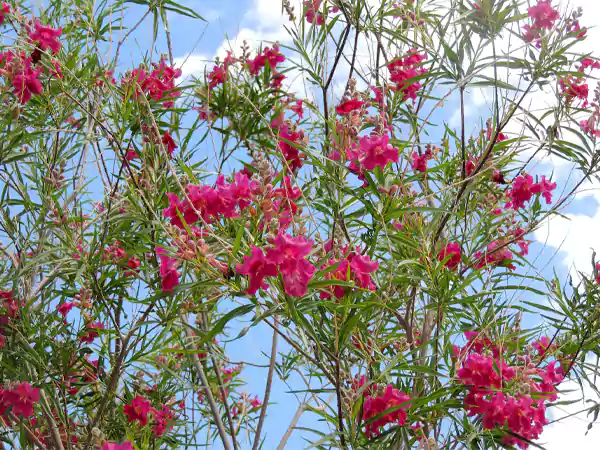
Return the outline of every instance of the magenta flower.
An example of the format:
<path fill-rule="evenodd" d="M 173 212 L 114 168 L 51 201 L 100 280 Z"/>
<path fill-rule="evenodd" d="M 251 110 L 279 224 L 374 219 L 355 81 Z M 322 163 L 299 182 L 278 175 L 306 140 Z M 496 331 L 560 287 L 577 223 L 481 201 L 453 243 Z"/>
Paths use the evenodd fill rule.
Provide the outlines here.
<path fill-rule="evenodd" d="M 542 176 L 542 180 L 534 185 L 532 188 L 532 192 L 539 194 L 544 198 L 547 204 L 551 204 L 552 200 L 552 191 L 557 188 L 557 183 L 552 183 L 547 180 L 545 176 Z"/>
<path fill-rule="evenodd" d="M 86 327 L 85 331 L 86 333 L 79 338 L 80 341 L 86 343 L 92 343 L 95 338 L 99 336 L 99 334 L 97 330 L 104 329 L 104 325 L 100 322 L 90 322 Z"/>
<path fill-rule="evenodd" d="M 4 390 L 0 390 L 0 403 L 2 403 L 2 409 L 4 409 L 8 406 L 12 406 L 12 413 L 18 417 L 22 416 L 25 418 L 31 417 L 34 413 L 34 405 L 40 400 L 39 388 L 34 388 L 27 382 L 23 382 L 14 385 Z"/>
<path fill-rule="evenodd" d="M 374 291 L 376 287 L 371 278 L 370 274 L 375 272 L 380 264 L 376 261 L 372 261 L 367 255 L 354 254 L 349 257 L 351 271 L 354 279 L 358 287 Z"/>
<path fill-rule="evenodd" d="M 411 397 L 395 388 L 391 385 L 388 385 L 382 395 L 373 396 L 369 395 L 365 397 L 363 408 L 363 420 L 368 421 L 373 418 L 382 414 L 391 409 L 396 409 L 374 420 L 366 425 L 366 433 L 368 437 L 380 435 L 380 429 L 388 424 L 396 423 L 400 425 L 406 424 L 407 416 L 406 409 L 408 409 Z"/>
<path fill-rule="evenodd" d="M 426 55 L 419 54 L 416 49 L 411 49 L 404 58 L 398 58 L 390 63 L 387 67 L 390 72 L 390 81 L 396 85 L 395 90 L 400 91 L 404 100 L 409 99 L 416 100 L 416 94 L 421 89 L 422 85 L 413 79 L 420 76 L 428 71 L 422 67 L 422 62 L 426 60 Z"/>
<path fill-rule="evenodd" d="M 372 170 L 376 167 L 379 167 L 383 170 L 388 162 L 398 162 L 398 158 L 399 154 L 398 149 L 389 144 L 389 135 L 371 135 L 369 136 L 365 136 L 360 139 L 360 149 L 361 155 L 359 159 L 360 164 L 367 170 Z"/>
<path fill-rule="evenodd" d="M 278 272 L 276 264 L 265 258 L 263 250 L 255 246 L 251 246 L 251 256 L 244 256 L 244 262 L 236 266 L 236 269 L 239 274 L 250 276 L 250 282 L 249 287 L 246 292 L 254 296 L 260 288 L 266 289 L 270 286 L 264 282 L 264 277 L 273 277 L 277 276 Z"/>
<path fill-rule="evenodd" d="M 160 246 L 155 248 L 155 250 L 160 259 L 160 268 L 159 272 L 161 279 L 161 284 L 163 292 L 172 292 L 174 287 L 179 285 L 179 272 L 176 270 L 180 261 L 175 258 L 168 257 L 166 250 Z"/>
<path fill-rule="evenodd" d="M 459 243 L 448 243 L 445 248 L 438 253 L 437 258 L 440 262 L 446 260 L 444 266 L 454 271 L 458 265 L 461 261 L 461 249 Z"/>
<path fill-rule="evenodd" d="M 0 9 L 0 25 L 2 25 L 3 24 L 5 19 L 5 15 L 10 13 L 11 10 L 10 5 L 5 2 L 3 2 L 2 6 Z"/>
<path fill-rule="evenodd" d="M 359 110 L 366 102 L 355 99 L 350 99 L 344 101 L 337 106 L 336 105 L 336 110 L 337 114 L 344 116 L 344 115 L 348 115 L 351 111 Z"/>
<path fill-rule="evenodd" d="M 148 415 L 151 409 L 151 405 L 149 401 L 145 398 L 138 395 L 132 400 L 130 404 L 124 405 L 123 409 L 124 413 L 127 417 L 128 422 L 132 422 L 137 421 L 143 428 L 148 422 Z"/>
<path fill-rule="evenodd" d="M 532 190 L 534 184 L 533 181 L 533 177 L 530 175 L 522 175 L 517 177 L 513 181 L 512 187 L 508 194 L 508 195 L 511 200 L 511 204 L 512 208 L 516 210 L 524 207 L 525 203 L 529 201 L 532 197 L 534 193 Z"/>
<path fill-rule="evenodd" d="M 31 66 L 31 58 L 25 58 L 22 54 L 20 62 L 16 61 L 11 65 L 14 70 L 12 82 L 15 94 L 18 98 L 20 103 L 23 104 L 27 103 L 31 98 L 33 94 L 40 94 L 44 91 L 42 85 L 38 78 L 41 72 L 41 69 L 33 69 Z M 11 62 L 14 57 L 11 53 L 6 59 Z"/>
<path fill-rule="evenodd" d="M 173 420 L 175 416 L 174 412 L 166 405 L 164 405 L 160 411 L 153 408 L 151 409 L 155 424 L 153 428 L 154 435 L 157 437 L 161 437 L 165 433 L 173 428 Z"/>
<path fill-rule="evenodd" d="M 42 25 L 38 20 L 33 27 L 35 27 L 34 31 L 30 32 L 29 37 L 31 41 L 36 42 L 41 50 L 51 49 L 52 53 L 56 54 L 60 49 L 61 45 L 58 39 L 62 34 L 62 28 L 54 29 L 48 26 Z"/>
<path fill-rule="evenodd" d="M 267 259 L 272 262 L 277 264 L 282 275 L 283 275 L 284 289 L 287 294 L 296 297 L 301 297 L 306 294 L 308 283 L 313 276 L 316 268 L 304 258 L 311 252 L 313 244 L 312 240 L 308 240 L 303 236 L 293 237 L 287 234 L 279 233 L 274 242 L 274 248 L 267 249 Z"/>
<path fill-rule="evenodd" d="M 559 17 L 558 11 L 552 8 L 550 0 L 539 0 L 537 4 L 533 6 L 528 9 L 528 14 L 531 19 L 533 19 L 533 27 L 539 29 L 551 29 L 554 23 Z"/>
<path fill-rule="evenodd" d="M 64 317 L 68 314 L 75 305 L 75 303 L 73 302 L 66 302 L 57 307 L 57 311 Z"/>

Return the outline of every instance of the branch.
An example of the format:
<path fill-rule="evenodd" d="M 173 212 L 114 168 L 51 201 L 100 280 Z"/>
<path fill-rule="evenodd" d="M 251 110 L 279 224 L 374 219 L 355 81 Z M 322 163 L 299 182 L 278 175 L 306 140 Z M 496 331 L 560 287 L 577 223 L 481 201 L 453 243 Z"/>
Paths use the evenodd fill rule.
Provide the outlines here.
<path fill-rule="evenodd" d="M 287 443 L 287 441 L 293 432 L 300 418 L 308 406 L 307 403 L 302 403 L 298 408 L 294 416 L 291 421 L 289 426 L 281 440 L 280 444 L 277 446 L 276 450 L 283 450 Z"/>
<path fill-rule="evenodd" d="M 260 437 L 266 414 L 271 392 L 274 369 L 277 355 L 277 343 L 278 339 L 277 326 L 277 321 L 275 318 L 274 325 L 275 328 L 273 332 L 271 353 L 270 364 L 265 388 L 265 392 L 260 416 L 255 435 L 255 437 L 252 449 L 257 450 L 260 443 Z"/>
<path fill-rule="evenodd" d="M 194 349 L 187 349 L 191 350 L 190 354 L 194 364 L 202 383 L 202 386 L 206 395 L 207 400 L 211 409 L 211 411 L 225 450 L 231 450 L 231 446 L 224 426 L 221 420 L 220 412 L 210 389 L 204 369 L 198 356 Z M 185 332 L 189 341 L 193 342 L 194 336 L 185 322 L 184 324 Z"/>

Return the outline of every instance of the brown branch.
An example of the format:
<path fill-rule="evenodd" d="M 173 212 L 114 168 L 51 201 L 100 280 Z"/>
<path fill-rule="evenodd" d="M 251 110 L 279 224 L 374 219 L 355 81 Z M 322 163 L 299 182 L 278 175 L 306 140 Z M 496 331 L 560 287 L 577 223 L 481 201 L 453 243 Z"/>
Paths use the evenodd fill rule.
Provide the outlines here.
<path fill-rule="evenodd" d="M 194 348 L 188 348 L 195 368 L 200 378 L 204 392 L 210 407 L 211 411 L 225 450 L 231 450 L 231 445 L 227 436 L 227 434 L 221 418 L 220 412 L 216 403 L 209 385 L 207 377 L 201 362 Z M 193 342 L 194 336 L 187 323 L 184 323 L 185 332 L 187 337 L 190 342 Z"/>
<path fill-rule="evenodd" d="M 274 319 L 274 324 L 275 328 L 273 332 L 271 353 L 269 369 L 267 377 L 263 402 L 252 449 L 255 450 L 259 449 L 260 437 L 265 418 L 272 388 L 273 375 L 277 356 L 277 345 L 278 337 L 277 328 L 278 324 L 276 319 Z"/>

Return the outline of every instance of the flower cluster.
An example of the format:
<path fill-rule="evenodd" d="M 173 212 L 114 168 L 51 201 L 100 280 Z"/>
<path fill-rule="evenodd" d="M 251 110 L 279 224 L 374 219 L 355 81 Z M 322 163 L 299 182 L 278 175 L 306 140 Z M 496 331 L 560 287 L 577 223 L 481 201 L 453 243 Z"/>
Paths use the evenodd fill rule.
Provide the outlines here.
<path fill-rule="evenodd" d="M 364 179 L 364 170 L 373 170 L 377 167 L 381 167 L 382 171 L 389 162 L 398 162 L 399 152 L 397 148 L 392 146 L 389 142 L 389 136 L 386 134 L 381 135 L 373 133 L 361 138 L 358 145 L 354 145 L 346 149 L 347 158 L 350 162 L 349 168 L 352 172 L 357 173 L 360 179 Z"/>
<path fill-rule="evenodd" d="M 282 274 L 284 290 L 287 294 L 294 297 L 301 297 L 306 294 L 308 283 L 314 274 L 315 268 L 306 258 L 312 250 L 313 242 L 302 236 L 293 237 L 287 234 L 279 233 L 272 241 L 273 247 L 266 248 L 266 253 L 261 249 L 254 246 L 251 247 L 251 255 L 244 257 L 243 263 L 237 265 L 236 269 L 239 274 L 250 276 L 250 285 L 247 292 L 254 296 L 259 288 L 266 289 L 270 286 L 263 280 L 267 277 L 272 277 Z"/>
<path fill-rule="evenodd" d="M 542 30 L 550 30 L 559 17 L 558 11 L 552 8 L 550 0 L 539 0 L 537 4 L 528 8 L 528 14 L 532 21 L 531 25 L 526 25 L 523 27 L 525 31 L 523 38 L 526 42 L 535 42 L 539 47 L 540 43 Z"/>
<path fill-rule="evenodd" d="M 475 263 L 475 267 L 479 269 L 490 266 L 495 266 L 497 265 L 510 268 L 513 271 L 516 267 L 512 264 L 514 256 L 508 248 L 506 244 L 503 240 L 498 240 L 488 244 L 486 250 L 483 252 L 479 251 L 474 254 Z"/>
<path fill-rule="evenodd" d="M 414 152 L 411 157 L 411 166 L 414 171 L 424 173 L 427 171 L 427 162 L 433 158 L 433 152 L 432 147 L 428 146 L 425 151 L 421 154 Z"/>
<path fill-rule="evenodd" d="M 0 66 L 2 73 L 13 86 L 13 91 L 22 105 L 29 102 L 34 94 L 38 95 L 43 92 L 43 88 L 39 78 L 40 74 L 44 71 L 40 68 L 34 68 L 32 59 L 23 53 L 15 54 L 10 50 L 0 55 Z"/>
<path fill-rule="evenodd" d="M 437 258 L 440 261 L 444 261 L 444 266 L 454 271 L 461 262 L 461 246 L 457 243 L 449 243 L 438 253 Z"/>
<path fill-rule="evenodd" d="M 366 423 L 366 435 L 369 437 L 379 435 L 383 427 L 389 424 L 396 423 L 400 425 L 406 425 L 407 415 L 406 411 L 410 405 L 411 397 L 396 388 L 391 384 L 380 391 L 371 393 L 370 395 L 365 395 L 363 406 L 363 419 Z"/>
<path fill-rule="evenodd" d="M 308 23 L 313 23 L 317 25 L 323 25 L 325 20 L 325 16 L 320 10 L 322 0 L 304 0 L 304 6 L 306 10 L 305 17 Z M 339 11 L 338 7 L 333 7 L 328 9 L 328 13 L 335 13 Z"/>
<path fill-rule="evenodd" d="M 54 55 L 60 50 L 61 44 L 58 39 L 62 34 L 62 28 L 54 29 L 48 26 L 43 25 L 37 20 L 34 25 L 34 29 L 29 31 L 29 37 L 30 41 L 36 44 L 38 48 L 44 51 L 50 49 Z"/>
<path fill-rule="evenodd" d="M 173 421 L 175 417 L 175 412 L 168 406 L 164 404 L 160 410 L 152 407 L 150 402 L 145 397 L 138 395 L 129 403 L 123 406 L 124 413 L 127 417 L 128 422 L 136 422 L 143 427 L 147 425 L 151 416 L 153 420 L 153 432 L 156 437 L 160 437 L 166 432 L 173 428 Z"/>
<path fill-rule="evenodd" d="M 171 108 L 174 104 L 173 99 L 178 97 L 181 93 L 176 89 L 175 80 L 182 75 L 181 69 L 172 66 L 168 66 L 162 58 L 159 63 L 153 63 L 153 69 L 150 73 L 143 67 L 135 69 L 121 80 L 122 84 L 126 87 L 125 93 L 135 98 L 146 96 L 147 98 L 156 102 L 161 102 L 165 108 Z"/>
<path fill-rule="evenodd" d="M 80 341 L 84 343 L 92 343 L 99 335 L 98 330 L 105 329 L 104 325 L 100 322 L 89 322 L 86 326 L 82 334 L 79 338 Z"/>
<path fill-rule="evenodd" d="M 545 416 L 546 409 L 545 402 L 557 400 L 556 387 L 564 377 L 562 368 L 557 361 L 549 363 L 543 368 L 539 367 L 542 361 L 535 361 L 529 356 L 521 357 L 522 365 L 509 366 L 502 357 L 504 353 L 488 339 L 480 337 L 480 333 L 468 333 L 469 342 L 462 349 L 455 346 L 455 356 L 459 359 L 460 367 L 457 371 L 458 382 L 468 386 L 468 392 L 464 399 L 464 406 L 470 416 L 479 416 L 482 420 L 483 427 L 488 430 L 500 428 L 512 432 L 502 437 L 506 445 L 516 445 L 523 449 L 528 447 L 526 440 L 538 440 L 543 430 L 543 426 L 548 423 Z"/>
<path fill-rule="evenodd" d="M 278 44 L 274 44 L 273 47 L 266 47 L 254 58 L 246 61 L 249 72 L 251 75 L 256 76 L 260 74 L 262 70 L 266 67 L 268 62 L 268 68 L 275 73 L 277 65 L 285 61 L 285 57 L 279 50 Z"/>
<path fill-rule="evenodd" d="M 516 177 L 513 181 L 511 188 L 507 194 L 510 200 L 506 207 L 517 210 L 524 207 L 525 203 L 529 201 L 536 194 L 540 194 L 545 200 L 547 204 L 551 204 L 552 200 L 552 196 L 551 192 L 555 189 L 557 185 L 547 180 L 545 176 L 542 176 L 542 180 L 534 184 L 532 175 L 525 174 Z"/>
<path fill-rule="evenodd" d="M 600 69 L 600 62 L 592 60 L 591 58 L 584 58 L 580 63 L 577 69 L 579 76 L 568 75 L 559 79 L 559 85 L 561 89 L 561 94 L 565 96 L 567 102 L 571 103 L 575 100 L 580 100 L 582 109 L 588 106 L 589 87 L 584 76 L 586 69 Z"/>
<path fill-rule="evenodd" d="M 0 8 L 0 25 L 2 25 L 3 24 L 5 20 L 5 16 L 11 12 L 11 9 L 9 4 L 5 2 L 4 1 L 2 5 Z"/>
<path fill-rule="evenodd" d="M 0 416 L 6 420 L 8 410 L 17 417 L 30 418 L 34 413 L 34 406 L 40 400 L 39 388 L 33 388 L 28 382 L 22 382 L 20 383 L 15 383 L 9 386 L 0 387 Z"/>
<path fill-rule="evenodd" d="M 209 224 L 220 218 L 231 218 L 239 216 L 238 210 L 243 210 L 249 206 L 252 193 L 258 189 L 259 185 L 242 172 L 236 172 L 232 183 L 226 183 L 223 174 L 218 177 L 215 188 L 205 185 L 190 185 L 187 189 L 187 197 L 182 201 L 174 193 L 168 193 L 169 207 L 163 210 L 163 215 L 171 220 L 171 224 L 181 228 L 185 228 L 182 218 L 187 225 L 192 225 L 201 219 L 204 223 Z"/>
<path fill-rule="evenodd" d="M 141 264 L 140 260 L 137 256 L 133 256 L 127 255 L 126 251 L 121 247 L 121 243 L 119 241 L 115 241 L 112 245 L 104 249 L 104 258 L 107 260 L 111 260 L 116 265 L 126 268 L 124 273 L 128 276 L 132 276 L 136 274 Z"/>
<path fill-rule="evenodd" d="M 422 88 L 421 84 L 414 79 L 428 72 L 422 67 L 423 63 L 426 59 L 426 55 L 418 53 L 417 49 L 411 49 L 405 57 L 396 59 L 387 65 L 390 72 L 390 81 L 395 84 L 395 90 L 401 92 L 403 100 L 409 99 L 416 100 L 417 92 Z"/>
<path fill-rule="evenodd" d="M 330 279 L 344 281 L 353 281 L 358 288 L 374 291 L 376 287 L 370 275 L 375 272 L 379 266 L 378 261 L 373 261 L 366 255 L 362 255 L 359 250 L 351 251 L 348 246 L 341 249 L 342 258 L 336 259 L 331 259 L 324 265 L 323 270 L 335 267 L 333 270 L 328 271 L 325 275 L 326 279 Z M 332 294 L 339 299 L 345 295 L 346 289 L 344 286 L 336 285 L 327 290 L 320 293 L 321 299 L 330 298 Z M 325 247 L 328 250 L 332 250 L 332 245 L 330 241 Z"/>
<path fill-rule="evenodd" d="M 285 123 L 276 129 L 278 132 L 277 137 L 278 139 L 277 146 L 286 161 L 284 167 L 287 172 L 288 168 L 293 173 L 302 167 L 305 155 L 300 151 L 305 138 L 303 130 L 298 130 L 290 123 Z"/>
<path fill-rule="evenodd" d="M 179 261 L 177 258 L 173 258 L 169 256 L 164 248 L 158 246 L 155 250 L 160 260 L 160 265 L 159 274 L 161 278 L 161 287 L 164 292 L 172 292 L 174 287 L 179 285 L 179 272 L 176 270 L 179 265 Z"/>

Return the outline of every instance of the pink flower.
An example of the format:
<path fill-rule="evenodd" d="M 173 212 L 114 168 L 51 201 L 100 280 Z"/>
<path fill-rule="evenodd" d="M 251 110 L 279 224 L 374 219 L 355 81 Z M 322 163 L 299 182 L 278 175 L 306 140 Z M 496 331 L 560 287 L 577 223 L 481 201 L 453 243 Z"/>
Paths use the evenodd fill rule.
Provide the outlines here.
<path fill-rule="evenodd" d="M 525 203 L 529 201 L 532 197 L 534 193 L 532 189 L 534 184 L 533 181 L 533 177 L 530 175 L 522 175 L 515 178 L 512 185 L 511 189 L 508 193 L 508 195 L 511 200 L 511 205 L 513 209 L 517 210 L 524 207 Z"/>
<path fill-rule="evenodd" d="M 101 450 L 134 450 L 134 448 L 130 441 L 126 441 L 121 444 L 106 442 L 102 446 Z"/>
<path fill-rule="evenodd" d="M 302 141 L 304 137 L 304 134 L 302 130 L 298 131 L 291 130 L 285 123 L 279 130 L 279 136 L 278 146 L 287 162 L 286 170 L 288 166 L 293 173 L 303 165 L 302 159 L 304 155 L 300 151 L 298 147 L 302 146 Z"/>
<path fill-rule="evenodd" d="M 368 170 L 372 170 L 376 167 L 380 167 L 383 171 L 388 162 L 398 162 L 398 158 L 399 154 L 398 149 L 389 144 L 389 135 L 371 135 L 362 137 L 360 141 L 360 150 L 361 154 L 359 160 L 361 166 Z"/>
<path fill-rule="evenodd" d="M 403 100 L 409 99 L 416 100 L 416 93 L 421 89 L 422 85 L 413 79 L 427 73 L 427 70 L 422 67 L 422 63 L 426 60 L 426 55 L 422 55 L 412 48 L 404 58 L 398 58 L 386 66 L 390 72 L 390 81 L 396 84 L 395 90 L 402 92 Z"/>
<path fill-rule="evenodd" d="M 215 65 L 212 71 L 207 75 L 208 83 L 209 90 L 213 90 L 217 85 L 222 84 L 226 81 L 227 77 L 227 68 L 223 66 Z"/>
<path fill-rule="evenodd" d="M 56 54 L 60 49 L 61 45 L 58 39 L 62 33 L 62 28 L 54 29 L 48 26 L 41 25 L 40 21 L 36 21 L 35 26 L 34 24 L 35 30 L 29 33 L 29 37 L 31 41 L 36 42 L 41 50 L 51 49 L 52 53 Z"/>
<path fill-rule="evenodd" d="M 266 259 L 262 249 L 251 245 L 251 256 L 244 256 L 244 262 L 236 266 L 237 273 L 250 276 L 250 285 L 246 292 L 254 296 L 260 288 L 266 289 L 270 286 L 264 282 L 264 278 L 277 276 L 278 272 L 276 264 Z"/>
<path fill-rule="evenodd" d="M 152 409 L 152 413 L 154 418 L 155 424 L 153 428 L 154 435 L 157 437 L 161 437 L 165 433 L 173 428 L 172 422 L 175 417 L 174 413 L 168 406 L 164 405 L 162 409 L 159 411 L 153 408 Z"/>
<path fill-rule="evenodd" d="M 148 415 L 151 409 L 150 403 L 147 399 L 143 397 L 138 395 L 132 400 L 130 404 L 124 405 L 123 409 L 124 413 L 127 417 L 129 423 L 136 421 L 143 427 L 148 423 Z"/>
<path fill-rule="evenodd" d="M 4 1 L 0 10 L 0 25 L 2 25 L 3 24 L 5 19 L 5 15 L 10 13 L 11 10 L 10 5 L 5 2 Z"/>
<path fill-rule="evenodd" d="M 15 94 L 18 98 L 20 103 L 25 104 L 30 100 L 33 94 L 41 94 L 43 90 L 42 85 L 38 78 L 42 71 L 41 69 L 32 69 L 31 64 L 31 59 L 21 56 L 20 62 L 16 60 L 10 65 L 13 72 L 12 82 Z M 12 62 L 14 56 L 12 55 L 6 59 Z"/>
<path fill-rule="evenodd" d="M 303 107 L 303 101 L 301 100 L 297 100 L 295 104 L 295 105 L 290 106 L 290 109 L 297 114 L 300 119 L 302 119 L 304 114 Z"/>
<path fill-rule="evenodd" d="M 265 47 L 263 50 L 263 54 L 271 69 L 275 70 L 278 64 L 285 61 L 285 57 L 279 50 L 279 44 L 275 44 L 271 47 Z"/>
<path fill-rule="evenodd" d="M 552 200 L 552 191 L 557 188 L 557 183 L 552 183 L 547 180 L 545 176 L 542 176 L 542 180 L 536 184 L 532 188 L 532 192 L 537 194 L 541 194 L 545 200 L 547 204 L 551 204 Z"/>
<path fill-rule="evenodd" d="M 363 406 L 363 420 L 367 422 L 379 415 L 389 411 L 381 417 L 372 421 L 366 425 L 366 433 L 368 437 L 375 435 L 379 435 L 381 428 L 388 424 L 395 423 L 402 425 L 406 424 L 407 415 L 406 410 L 409 406 L 411 398 L 406 394 L 393 387 L 393 385 L 388 385 L 382 394 L 376 396 L 366 395 Z"/>
<path fill-rule="evenodd" d="M 143 68 L 134 69 L 132 73 L 122 78 L 122 84 L 127 88 L 124 95 L 130 95 L 135 98 L 145 95 L 150 99 L 157 102 L 163 101 L 162 104 L 165 108 L 171 108 L 174 103 L 172 99 L 179 96 L 182 93 L 176 89 L 175 82 L 176 78 L 180 77 L 182 73 L 181 69 L 172 66 L 168 66 L 162 58 L 159 63 L 153 63 L 153 70 L 149 73 Z"/>
<path fill-rule="evenodd" d="M 588 101 L 589 89 L 588 85 L 583 78 L 574 78 L 571 74 L 566 77 L 562 77 L 559 81 L 560 86 L 562 95 L 564 95 L 569 103 L 578 98 L 582 103 L 581 107 L 585 109 L 588 105 Z"/>
<path fill-rule="evenodd" d="M 380 264 L 376 261 L 371 261 L 367 255 L 354 254 L 349 257 L 351 273 L 358 287 L 373 291 L 377 289 L 371 278 L 370 274 L 375 272 Z"/>
<path fill-rule="evenodd" d="M 317 25 L 322 25 L 324 21 L 323 15 L 319 10 L 321 4 L 321 0 L 305 0 L 304 5 L 306 9 L 306 13 L 305 15 L 307 22 L 311 23 L 315 23 Z"/>
<path fill-rule="evenodd" d="M 161 140 L 161 142 L 165 145 L 168 152 L 171 157 L 174 151 L 174 150 L 178 148 L 178 146 L 177 145 L 168 131 L 165 131 Z"/>
<path fill-rule="evenodd" d="M 283 74 L 279 73 L 280 74 L 274 74 L 271 80 L 270 86 L 271 88 L 276 90 L 281 89 L 283 82 L 287 77 Z"/>
<path fill-rule="evenodd" d="M 567 24 L 567 31 L 570 33 L 576 33 L 576 37 L 577 39 L 581 39 L 585 38 L 587 32 L 587 28 L 585 27 L 581 27 L 581 26 L 578 20 L 574 20 L 568 19 Z"/>
<path fill-rule="evenodd" d="M 527 42 L 536 42 L 538 46 L 542 46 L 541 45 L 540 43 L 541 35 L 540 31 L 534 28 L 529 25 L 526 25 L 522 28 L 525 30 L 525 34 L 523 35 L 523 39 Z"/>
<path fill-rule="evenodd" d="M 444 265 L 451 270 L 455 270 L 461 261 L 461 249 L 459 243 L 448 243 L 445 248 L 438 253 L 437 258 L 440 261 L 446 261 Z"/>
<path fill-rule="evenodd" d="M 432 152 L 428 148 L 424 153 L 420 155 L 416 152 L 412 154 L 412 159 L 411 166 L 414 171 L 424 173 L 427 171 L 427 161 L 433 158 Z"/>
<path fill-rule="evenodd" d="M 383 93 L 383 89 L 380 87 L 374 86 L 370 86 L 370 88 L 373 92 L 375 96 L 375 103 L 378 105 L 383 105 L 384 99 Z"/>
<path fill-rule="evenodd" d="M 104 329 L 104 325 L 100 322 L 92 322 L 87 325 L 85 330 L 87 334 L 80 336 L 79 341 L 86 343 L 92 343 L 95 338 L 99 336 L 99 334 L 97 330 Z"/>
<path fill-rule="evenodd" d="M 58 306 L 57 310 L 64 318 L 68 314 L 75 305 L 75 303 L 73 302 L 66 302 Z"/>
<path fill-rule="evenodd" d="M 528 9 L 528 14 L 531 19 L 533 19 L 533 27 L 539 29 L 551 29 L 554 23 L 559 17 L 559 13 L 552 8 L 550 0 L 539 0 L 537 4 L 533 6 Z"/>
<path fill-rule="evenodd" d="M 596 69 L 600 69 L 600 62 L 596 61 L 590 58 L 585 58 L 581 60 L 580 65 L 577 70 L 582 73 L 588 68 Z"/>
<path fill-rule="evenodd" d="M 551 349 L 550 345 L 551 341 L 547 336 L 543 336 L 537 341 L 532 344 L 532 346 L 537 352 L 539 357 L 545 356 Z M 552 348 L 557 348 L 555 344 L 553 344 Z"/>
<path fill-rule="evenodd" d="M 580 126 L 585 133 L 593 136 L 600 137 L 600 129 L 598 126 L 599 122 L 597 114 L 593 113 L 588 119 L 580 121 Z"/>
<path fill-rule="evenodd" d="M 325 278 L 331 280 L 331 279 L 336 280 L 347 281 L 348 273 L 348 269 L 349 263 L 347 259 L 344 259 L 340 261 L 332 259 L 328 263 L 323 269 L 337 265 L 337 267 L 325 275 Z M 343 297 L 346 291 L 344 287 L 338 285 L 334 285 L 328 291 L 324 291 L 320 292 L 320 298 L 324 299 L 326 298 L 330 298 L 333 293 L 338 299 Z"/>
<path fill-rule="evenodd" d="M 159 272 L 161 279 L 161 284 L 163 292 L 172 292 L 174 287 L 179 285 L 179 273 L 177 269 L 179 262 L 176 258 L 170 258 L 164 248 L 157 246 L 155 250 L 160 259 L 160 268 Z"/>
<path fill-rule="evenodd" d="M 274 242 L 274 248 L 267 249 L 267 259 L 272 262 L 278 265 L 280 271 L 283 276 L 284 289 L 287 294 L 296 297 L 303 297 L 306 293 L 308 283 L 313 276 L 316 268 L 304 258 L 312 251 L 313 241 L 307 239 L 303 236 L 293 237 L 287 234 L 279 233 Z"/>
<path fill-rule="evenodd" d="M 359 110 L 366 102 L 355 99 L 349 99 L 344 101 L 337 106 L 336 105 L 336 110 L 337 114 L 344 116 L 344 115 L 348 115 L 351 111 Z"/>
<path fill-rule="evenodd" d="M 253 409 L 259 408 L 262 404 L 262 401 L 257 398 L 259 397 L 255 396 L 254 399 L 250 399 L 249 403 Z"/>
<path fill-rule="evenodd" d="M 508 248 L 499 241 L 489 243 L 485 252 L 476 252 L 474 257 L 477 262 L 475 267 L 478 269 L 492 265 L 503 265 L 514 271 L 515 267 L 512 263 L 513 259 L 513 255 Z"/>
<path fill-rule="evenodd" d="M 462 368 L 457 371 L 457 377 L 459 378 L 459 382 L 477 387 L 489 387 L 500 388 L 502 379 L 501 375 L 496 371 L 495 366 L 497 363 L 493 356 L 486 356 L 476 353 L 471 353 L 462 363 Z"/>
<path fill-rule="evenodd" d="M 34 413 L 34 405 L 40 400 L 39 388 L 34 388 L 27 382 L 22 382 L 13 385 L 9 388 L 0 390 L 0 410 L 5 411 L 8 407 L 12 407 L 12 412 L 15 416 L 27 418 L 31 417 Z"/>

